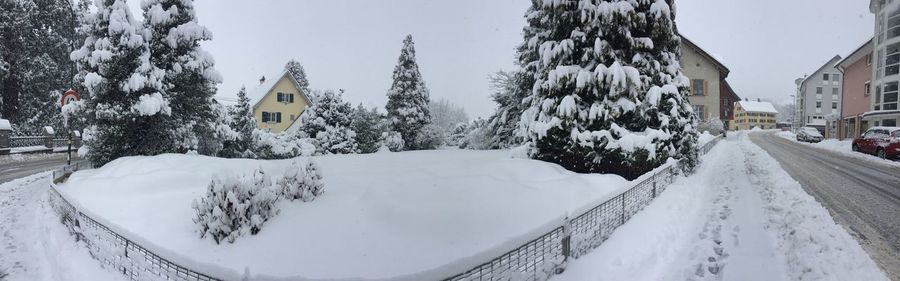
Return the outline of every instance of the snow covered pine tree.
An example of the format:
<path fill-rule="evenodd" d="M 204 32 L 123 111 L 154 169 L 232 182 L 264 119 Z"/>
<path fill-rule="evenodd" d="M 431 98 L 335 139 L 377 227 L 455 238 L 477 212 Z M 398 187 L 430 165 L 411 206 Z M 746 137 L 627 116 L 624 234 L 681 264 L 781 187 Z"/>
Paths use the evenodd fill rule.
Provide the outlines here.
<path fill-rule="evenodd" d="M 682 159 L 686 170 L 693 170 L 697 156 L 696 121 L 686 95 L 687 79 L 681 72 L 679 62 L 679 39 L 674 22 L 675 13 L 671 6 L 672 0 L 628 1 L 583 1 L 563 0 L 535 1 L 526 15 L 529 26 L 524 29 L 525 39 L 519 55 L 525 73 L 534 78 L 529 108 L 522 114 L 521 128 L 533 147 L 530 154 L 533 158 L 556 163 L 576 172 L 611 173 L 633 179 L 664 163 L 670 157 Z"/>
<path fill-rule="evenodd" d="M 296 80 L 301 90 L 308 95 L 310 94 L 309 83 L 306 73 L 304 68 L 300 62 L 295 60 L 290 60 L 285 66 L 285 70 L 289 72 L 292 77 Z"/>
<path fill-rule="evenodd" d="M 231 118 L 228 124 L 237 134 L 234 139 L 225 141 L 224 147 L 219 156 L 223 157 L 234 158 L 242 157 L 247 158 L 256 158 L 251 149 L 253 146 L 253 131 L 257 128 L 255 118 L 253 117 L 249 98 L 247 97 L 246 88 L 242 87 L 237 95 L 238 99 L 237 104 L 229 109 L 229 114 Z"/>
<path fill-rule="evenodd" d="M 150 63 L 150 51 L 139 24 L 135 23 L 125 0 L 103 0 L 95 1 L 96 11 L 88 17 L 86 31 L 88 36 L 81 48 L 72 52 L 71 59 L 78 64 L 79 72 L 76 76 L 76 81 L 80 81 L 89 92 L 90 98 L 86 103 L 86 112 L 92 125 L 84 131 L 85 146 L 90 159 L 97 165 L 102 165 L 119 157 L 133 155 L 154 155 L 172 150 L 174 141 L 167 119 L 171 112 L 169 101 L 162 94 L 162 80 L 165 73 Z"/>
<path fill-rule="evenodd" d="M 301 125 L 298 130 L 306 135 L 304 137 L 315 138 L 317 145 L 317 154 L 343 154 L 358 153 L 354 130 L 350 129 L 353 114 L 353 110 L 350 104 L 342 100 L 342 92 L 336 93 L 330 89 L 322 92 L 318 92 L 314 95 L 319 97 L 318 102 L 310 105 L 301 115 L 298 121 Z"/>
<path fill-rule="evenodd" d="M 429 92 L 422 77 L 416 61 L 414 45 L 411 34 L 403 40 L 404 45 L 393 73 L 393 83 L 387 94 L 388 100 L 386 105 L 387 115 L 391 122 L 393 130 L 400 133 L 405 143 L 405 148 L 411 150 L 431 149 L 430 142 L 423 133 L 425 127 L 431 123 L 431 118 L 428 107 L 429 101 Z"/>
<path fill-rule="evenodd" d="M 171 107 L 171 118 L 166 119 L 175 142 L 174 147 L 166 152 L 190 150 L 195 150 L 204 155 L 215 155 L 221 148 L 217 128 L 213 97 L 216 92 L 216 86 L 222 79 L 220 74 L 215 70 L 213 57 L 201 48 L 200 42 L 210 40 L 213 34 L 197 22 L 192 0 L 149 0 L 140 2 L 144 17 L 144 28 L 150 31 L 149 47 L 151 55 L 150 62 L 156 70 L 163 73 L 161 94 L 168 100 Z"/>

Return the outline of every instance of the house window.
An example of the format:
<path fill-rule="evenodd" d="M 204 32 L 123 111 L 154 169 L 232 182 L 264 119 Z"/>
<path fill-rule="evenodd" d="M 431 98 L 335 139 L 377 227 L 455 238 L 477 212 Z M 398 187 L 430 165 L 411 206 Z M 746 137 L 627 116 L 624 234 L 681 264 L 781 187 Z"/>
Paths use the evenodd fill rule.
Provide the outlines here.
<path fill-rule="evenodd" d="M 816 104 L 816 108 L 821 108 L 822 104 L 822 103 L 821 101 L 817 101 Z"/>
<path fill-rule="evenodd" d="M 829 81 L 830 79 L 830 75 L 828 73 L 824 73 L 823 76 L 823 81 Z"/>
<path fill-rule="evenodd" d="M 832 96 L 834 97 L 831 97 L 836 99 L 839 94 L 839 88 L 832 88 Z"/>
<path fill-rule="evenodd" d="M 281 112 L 262 112 L 262 122 L 265 123 L 281 123 Z"/>
<path fill-rule="evenodd" d="M 694 105 L 694 110 L 700 120 L 705 120 L 705 107 L 702 105 Z"/>
<path fill-rule="evenodd" d="M 838 103 L 836 102 L 832 102 L 832 109 L 837 109 Z"/>
<path fill-rule="evenodd" d="M 872 63 L 873 58 L 872 54 L 870 54 L 866 56 L 867 67 L 868 65 L 869 67 Z"/>
<path fill-rule="evenodd" d="M 293 114 L 290 115 L 290 120 L 293 121 L 297 120 L 296 119 L 296 116 Z"/>
<path fill-rule="evenodd" d="M 870 81 L 867 81 L 864 85 L 864 96 L 866 97 L 870 96 L 871 88 Z"/>
<path fill-rule="evenodd" d="M 816 93 L 818 94 L 822 94 L 823 92 L 823 87 L 816 87 Z"/>
<path fill-rule="evenodd" d="M 833 77 L 833 81 L 840 81 L 840 79 L 841 75 L 839 74 L 834 74 L 832 75 Z"/>
<path fill-rule="evenodd" d="M 277 102 L 284 103 L 293 103 L 294 101 L 294 95 L 295 94 L 278 92 L 277 95 Z"/>
<path fill-rule="evenodd" d="M 706 92 L 705 91 L 705 81 L 702 79 L 693 79 L 692 82 L 693 95 L 700 96 L 704 96 Z"/>

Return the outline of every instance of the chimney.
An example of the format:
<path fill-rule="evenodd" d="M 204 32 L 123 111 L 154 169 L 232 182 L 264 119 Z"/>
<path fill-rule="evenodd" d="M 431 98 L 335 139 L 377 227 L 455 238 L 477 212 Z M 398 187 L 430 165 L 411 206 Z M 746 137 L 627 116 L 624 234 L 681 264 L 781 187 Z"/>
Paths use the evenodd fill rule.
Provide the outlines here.
<path fill-rule="evenodd" d="M 759 98 L 758 97 L 757 102 L 761 102 L 761 98 Z"/>
<path fill-rule="evenodd" d="M 263 75 L 259 80 L 260 85 L 264 83 L 265 83 L 266 79 L 265 75 L 264 77 Z"/>

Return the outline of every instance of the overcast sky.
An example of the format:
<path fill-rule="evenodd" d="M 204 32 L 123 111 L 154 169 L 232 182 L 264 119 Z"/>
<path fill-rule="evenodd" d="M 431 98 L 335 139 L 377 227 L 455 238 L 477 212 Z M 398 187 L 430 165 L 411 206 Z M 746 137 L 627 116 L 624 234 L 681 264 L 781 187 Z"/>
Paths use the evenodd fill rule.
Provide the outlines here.
<path fill-rule="evenodd" d="M 304 64 L 313 89 L 346 89 L 345 100 L 370 106 L 383 106 L 404 36 L 411 33 L 414 38 L 419 66 L 434 100 L 443 98 L 462 106 L 473 116 L 489 116 L 495 106 L 490 99 L 487 76 L 500 69 L 514 69 L 514 49 L 522 40 L 523 15 L 530 4 L 530 0 L 455 0 L 451 1 L 411 0 L 277 0 L 255 1 L 221 0 L 196 0 L 199 22 L 214 32 L 214 40 L 203 45 L 215 58 L 225 81 L 219 88 L 219 96 L 233 97 L 241 85 L 256 86 L 259 76 L 279 74 L 288 59 L 298 59 Z M 794 91 L 794 79 L 812 72 L 836 54 L 846 55 L 873 35 L 873 16 L 868 10 L 867 0 L 678 0 L 676 21 L 681 32 L 710 53 L 720 58 L 731 70 L 729 81 L 739 96 L 784 100 Z M 137 9 L 139 0 L 129 0 L 130 5 Z"/>

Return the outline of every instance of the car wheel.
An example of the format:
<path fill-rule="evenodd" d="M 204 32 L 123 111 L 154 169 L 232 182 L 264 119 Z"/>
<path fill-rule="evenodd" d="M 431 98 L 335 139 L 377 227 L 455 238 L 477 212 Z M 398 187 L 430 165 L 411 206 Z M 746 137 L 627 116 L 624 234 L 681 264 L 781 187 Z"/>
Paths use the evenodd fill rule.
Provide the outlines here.
<path fill-rule="evenodd" d="M 852 147 L 852 151 L 857 152 L 859 151 L 858 146 L 859 145 L 853 144 Z"/>
<path fill-rule="evenodd" d="M 877 156 L 882 159 L 886 159 L 886 154 L 883 148 L 879 148 L 877 151 Z"/>

